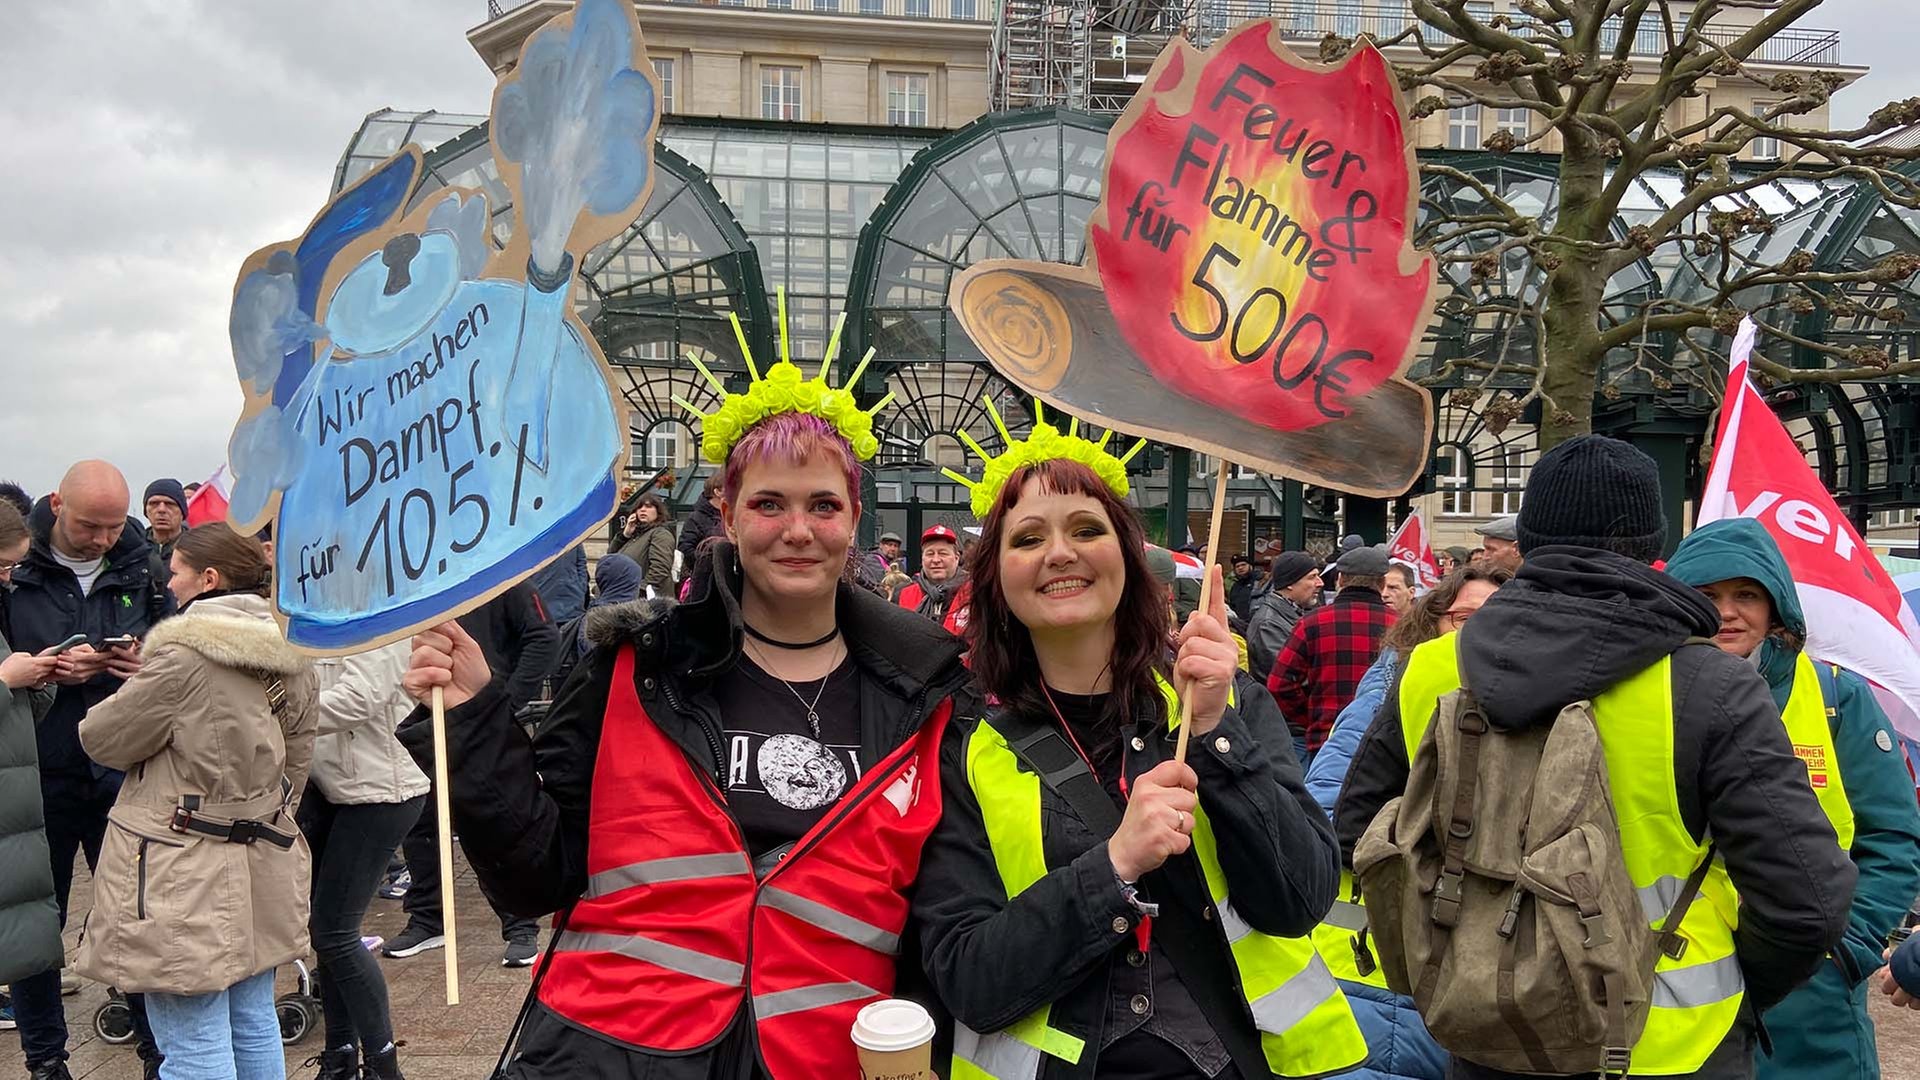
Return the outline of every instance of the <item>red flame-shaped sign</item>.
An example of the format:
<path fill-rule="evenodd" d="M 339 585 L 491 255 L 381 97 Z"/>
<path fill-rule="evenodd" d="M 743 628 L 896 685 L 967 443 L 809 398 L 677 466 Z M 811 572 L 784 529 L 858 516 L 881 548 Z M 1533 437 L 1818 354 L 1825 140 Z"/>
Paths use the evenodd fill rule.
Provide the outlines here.
<path fill-rule="evenodd" d="M 1098 266 L 1119 326 L 1138 355 L 1171 387 L 1280 429 L 1304 429 L 1349 415 L 1350 403 L 1397 373 L 1424 323 L 1434 276 L 1430 260 L 1410 258 L 1411 173 L 1403 118 L 1389 67 L 1376 50 L 1362 46 L 1337 68 L 1308 67 L 1278 45 L 1272 24 L 1260 21 L 1240 28 L 1203 57 L 1178 42 L 1111 141 L 1104 201 L 1090 228 Z"/>

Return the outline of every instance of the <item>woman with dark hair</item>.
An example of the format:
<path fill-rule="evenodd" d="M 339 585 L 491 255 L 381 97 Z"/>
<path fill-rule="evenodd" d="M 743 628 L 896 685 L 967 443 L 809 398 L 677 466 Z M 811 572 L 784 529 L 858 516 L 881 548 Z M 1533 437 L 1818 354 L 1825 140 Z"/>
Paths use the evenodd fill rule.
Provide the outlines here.
<path fill-rule="evenodd" d="M 936 767 L 940 736 L 968 680 L 957 639 L 846 580 L 861 508 L 860 460 L 878 450 L 868 418 L 850 398 L 782 362 L 703 423 L 703 451 L 724 466 L 721 516 L 728 536 L 706 550 L 705 582 L 683 603 L 644 600 L 590 610 L 586 630 L 595 647 L 579 663 L 532 742 L 512 722 L 476 645 L 451 621 L 418 636 L 407 686 L 421 700 L 444 687 L 453 821 L 482 884 L 507 909 L 530 917 L 560 910 L 554 945 L 536 974 L 536 996 L 506 1071 L 511 1078 L 642 1077 L 664 1080 L 812 1080 L 859 1075 L 849 1030 L 859 1009 L 894 992 L 898 951 L 925 839 L 941 813 Z M 418 757 L 432 760 L 425 724 L 415 719 L 401 733 Z"/>
<path fill-rule="evenodd" d="M 1340 981 L 1369 1045 L 1366 1065 L 1344 1075 L 1359 1080 L 1442 1080 L 1449 1056 L 1428 1033 L 1411 998 L 1392 993 L 1366 941 L 1364 911 L 1350 874 L 1342 874 L 1340 899 L 1313 935 L 1322 957 Z M 1381 654 L 1362 679 L 1351 702 L 1338 714 L 1335 724 L 1307 772 L 1306 788 L 1330 818 L 1351 760 L 1382 702 L 1393 686 L 1406 656 L 1422 643 L 1457 631 L 1512 575 L 1502 567 L 1471 564 L 1452 572 L 1424 596 L 1416 599 L 1385 635 Z"/>
<path fill-rule="evenodd" d="M 1239 673 L 1217 566 L 1209 610 L 1191 615 L 1168 664 L 1168 605 L 1147 564 L 1141 522 L 1127 504 L 1125 470 L 1098 447 L 1044 426 L 990 464 L 973 497 L 984 535 L 968 556 L 975 590 L 968 634 L 971 668 L 998 706 L 985 717 L 958 720 L 947 733 L 940 760 L 945 814 L 925 853 L 916 904 L 925 964 L 939 997 L 956 1019 L 952 1076 L 1002 1080 L 1310 1076 L 1353 1065 L 1365 1048 L 1343 998 L 1305 937 L 1332 900 L 1339 870 L 1331 830 L 1304 791 L 1285 723 L 1263 686 Z M 1177 680 L 1192 703 L 1190 763 L 1176 762 Z"/>
<path fill-rule="evenodd" d="M 641 498 L 637 506 L 623 525 L 623 538 L 611 548 L 611 553 L 625 554 L 642 568 L 642 589 L 651 588 L 655 596 L 670 597 L 674 573 L 675 535 L 668 506 L 658 494 L 648 493 Z"/>
<path fill-rule="evenodd" d="M 309 856 L 292 808 L 306 781 L 317 723 L 316 684 L 310 663 L 283 639 L 267 598 L 270 566 L 260 542 L 212 522 L 181 535 L 171 556 L 171 588 L 180 614 L 154 626 L 142 648 L 143 665 L 119 691 L 93 707 L 79 726 L 79 740 L 94 763 L 127 773 L 111 814 L 76 966 L 83 975 L 129 992 L 142 992 L 167 1074 L 204 1079 L 284 1077 L 284 1059 L 274 1001 L 274 968 L 307 954 Z"/>

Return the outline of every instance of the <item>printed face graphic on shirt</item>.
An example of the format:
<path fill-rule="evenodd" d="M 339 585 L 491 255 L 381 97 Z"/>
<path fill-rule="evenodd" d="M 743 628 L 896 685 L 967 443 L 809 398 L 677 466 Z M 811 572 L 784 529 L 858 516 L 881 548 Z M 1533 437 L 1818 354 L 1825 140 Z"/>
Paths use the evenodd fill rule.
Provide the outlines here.
<path fill-rule="evenodd" d="M 767 736 L 753 732 L 730 733 L 728 789 L 760 789 L 781 806 L 796 810 L 818 810 L 830 805 L 844 793 L 852 779 L 858 779 L 857 746 L 827 746 L 805 735 L 790 733 Z"/>

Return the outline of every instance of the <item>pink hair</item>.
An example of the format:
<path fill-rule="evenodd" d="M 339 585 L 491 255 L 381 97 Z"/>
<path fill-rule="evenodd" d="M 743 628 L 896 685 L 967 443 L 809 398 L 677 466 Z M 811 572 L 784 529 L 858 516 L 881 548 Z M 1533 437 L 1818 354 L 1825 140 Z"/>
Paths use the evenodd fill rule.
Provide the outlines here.
<path fill-rule="evenodd" d="M 751 428 L 733 447 L 724 466 L 723 497 L 730 506 L 734 504 L 740 491 L 743 475 L 749 465 L 771 458 L 795 466 L 803 465 L 819 453 L 842 468 L 846 481 L 852 514 L 857 518 L 861 509 L 861 467 L 847 440 L 827 421 L 810 413 L 786 412 L 768 418 Z"/>

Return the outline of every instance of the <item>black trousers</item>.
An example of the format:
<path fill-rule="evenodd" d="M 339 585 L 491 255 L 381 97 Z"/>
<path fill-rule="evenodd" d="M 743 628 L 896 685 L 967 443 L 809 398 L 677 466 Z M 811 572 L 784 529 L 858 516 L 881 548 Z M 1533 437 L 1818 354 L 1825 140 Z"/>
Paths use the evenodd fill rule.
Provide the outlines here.
<path fill-rule="evenodd" d="M 410 926 L 423 927 L 437 933 L 444 931 L 442 911 L 442 883 L 440 879 L 437 809 L 433 794 L 429 792 L 416 822 L 406 835 L 402 848 L 412 882 L 402 903 Z M 539 929 L 536 920 L 506 913 L 488 896 L 489 904 L 500 919 L 502 940 L 537 940 Z"/>
<path fill-rule="evenodd" d="M 399 803 L 335 804 L 310 783 L 299 808 L 298 820 L 312 854 L 310 937 L 318 960 L 327 1049 L 337 1049 L 352 1044 L 377 1052 L 392 1041 L 387 985 L 378 963 L 361 942 L 361 926 L 392 852 L 419 816 L 425 795 Z"/>

